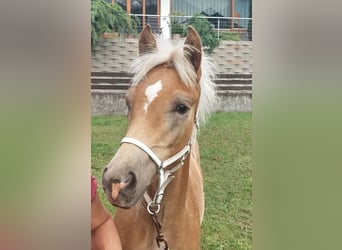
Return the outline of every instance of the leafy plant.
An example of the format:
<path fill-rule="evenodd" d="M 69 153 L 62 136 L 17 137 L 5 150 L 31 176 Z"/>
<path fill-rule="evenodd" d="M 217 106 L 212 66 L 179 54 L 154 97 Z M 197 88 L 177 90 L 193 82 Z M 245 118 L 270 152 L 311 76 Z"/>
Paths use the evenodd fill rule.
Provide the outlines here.
<path fill-rule="evenodd" d="M 184 29 L 182 25 L 177 23 L 173 23 L 171 29 L 171 33 L 174 34 L 182 34 L 184 33 Z"/>
<path fill-rule="evenodd" d="M 91 0 L 91 47 L 94 48 L 98 42 L 103 33 L 107 32 L 130 33 L 136 33 L 138 25 L 137 19 L 132 18 L 122 9 L 120 5 L 116 4 L 112 4 L 107 2 L 103 0 Z"/>
<path fill-rule="evenodd" d="M 173 12 L 170 14 L 171 20 L 171 34 L 179 34 L 184 35 L 184 25 L 181 24 L 183 18 L 181 16 L 185 15 L 184 14 L 179 12 Z"/>
<path fill-rule="evenodd" d="M 208 48 L 208 53 L 211 54 L 215 47 L 219 45 L 219 40 L 216 35 L 213 29 L 213 25 L 206 19 L 204 15 L 198 14 L 190 18 L 187 23 L 195 28 L 201 38 L 203 46 Z"/>

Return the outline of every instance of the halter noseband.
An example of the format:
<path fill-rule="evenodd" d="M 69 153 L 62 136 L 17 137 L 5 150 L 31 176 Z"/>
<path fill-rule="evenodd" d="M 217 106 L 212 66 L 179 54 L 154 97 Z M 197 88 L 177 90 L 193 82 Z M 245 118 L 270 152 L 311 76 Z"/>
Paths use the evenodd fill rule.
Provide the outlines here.
<path fill-rule="evenodd" d="M 190 150 L 191 145 L 189 140 L 189 142 L 183 149 L 173 156 L 163 161 L 161 161 L 157 155 L 147 146 L 142 142 L 136 139 L 128 137 L 124 137 L 121 141 L 121 145 L 123 143 L 129 143 L 134 145 L 138 147 L 148 154 L 155 163 L 157 166 L 157 170 L 163 169 L 167 167 L 179 159 L 183 156 L 184 156 L 191 151 Z"/>

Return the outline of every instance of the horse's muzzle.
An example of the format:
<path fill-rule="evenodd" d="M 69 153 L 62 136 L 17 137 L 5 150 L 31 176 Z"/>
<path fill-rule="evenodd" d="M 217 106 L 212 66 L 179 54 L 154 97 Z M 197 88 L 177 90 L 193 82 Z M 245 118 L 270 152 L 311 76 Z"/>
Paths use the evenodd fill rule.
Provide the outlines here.
<path fill-rule="evenodd" d="M 107 198 L 113 205 L 121 207 L 129 207 L 133 205 L 136 201 L 136 192 L 137 180 L 136 176 L 133 172 L 129 172 L 129 173 L 123 176 L 115 177 L 113 175 L 112 177 L 107 167 L 104 170 L 102 178 L 102 186 Z"/>

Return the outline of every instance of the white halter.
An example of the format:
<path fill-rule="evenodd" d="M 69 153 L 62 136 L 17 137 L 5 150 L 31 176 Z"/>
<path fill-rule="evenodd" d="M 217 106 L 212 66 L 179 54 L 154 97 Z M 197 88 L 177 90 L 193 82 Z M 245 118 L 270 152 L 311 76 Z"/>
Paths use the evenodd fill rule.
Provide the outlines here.
<path fill-rule="evenodd" d="M 190 140 L 186 146 L 176 154 L 165 160 L 164 161 L 160 160 L 158 156 L 146 145 L 142 142 L 136 139 L 128 137 L 124 137 L 121 141 L 121 143 L 127 143 L 132 144 L 136 146 L 145 152 L 154 162 L 157 166 L 157 170 L 159 173 L 159 180 L 158 187 L 154 196 L 153 201 L 149 196 L 146 191 L 144 195 L 145 200 L 148 204 L 147 209 L 150 214 L 153 214 L 153 212 L 158 213 L 160 209 L 160 204 L 162 200 L 164 195 L 164 191 L 167 186 L 176 176 L 170 176 L 177 170 L 184 165 L 184 161 L 191 150 L 191 146 L 197 136 L 198 122 L 196 118 L 195 122 L 195 126 L 193 130 L 192 136 Z M 180 163 L 174 166 L 173 168 L 166 170 L 164 169 L 166 168 L 174 163 L 180 159 Z"/>

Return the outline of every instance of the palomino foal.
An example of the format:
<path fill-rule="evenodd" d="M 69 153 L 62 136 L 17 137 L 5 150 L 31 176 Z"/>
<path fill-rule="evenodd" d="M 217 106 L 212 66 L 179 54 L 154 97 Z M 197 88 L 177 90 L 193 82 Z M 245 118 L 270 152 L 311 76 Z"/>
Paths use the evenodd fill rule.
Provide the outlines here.
<path fill-rule="evenodd" d="M 117 207 L 115 220 L 122 243 L 123 249 L 141 250 L 166 249 L 184 249 L 188 250 L 200 248 L 200 228 L 203 217 L 204 207 L 203 181 L 199 161 L 199 150 L 196 138 L 198 116 L 202 116 L 208 113 L 216 100 L 214 84 L 211 78 L 210 65 L 202 54 L 202 48 L 200 38 L 193 28 L 189 27 L 184 44 L 177 46 L 166 45 L 166 41 L 159 42 L 154 37 L 148 24 L 139 36 L 139 56 L 133 63 L 133 83 L 127 94 L 126 99 L 128 107 L 128 129 L 119 149 L 113 158 L 103 171 L 103 188 L 109 201 Z"/>

